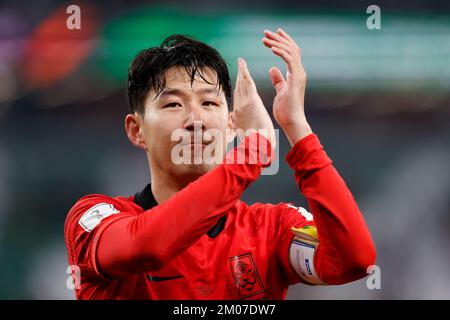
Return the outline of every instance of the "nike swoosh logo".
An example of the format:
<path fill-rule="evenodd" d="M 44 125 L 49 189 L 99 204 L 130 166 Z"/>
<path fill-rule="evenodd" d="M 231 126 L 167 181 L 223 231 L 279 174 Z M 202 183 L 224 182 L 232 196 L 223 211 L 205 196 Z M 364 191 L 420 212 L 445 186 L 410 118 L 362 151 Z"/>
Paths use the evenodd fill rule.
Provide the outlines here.
<path fill-rule="evenodd" d="M 176 279 L 183 278 L 185 277 L 181 275 L 176 276 L 162 277 L 152 276 L 148 274 L 146 276 L 149 281 L 154 282 L 164 281 Z"/>

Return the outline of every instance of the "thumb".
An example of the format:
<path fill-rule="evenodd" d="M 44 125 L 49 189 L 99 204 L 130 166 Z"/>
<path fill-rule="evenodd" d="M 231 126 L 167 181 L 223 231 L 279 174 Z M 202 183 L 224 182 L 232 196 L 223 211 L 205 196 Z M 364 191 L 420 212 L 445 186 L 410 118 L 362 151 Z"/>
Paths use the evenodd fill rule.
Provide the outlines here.
<path fill-rule="evenodd" d="M 228 124 L 229 128 L 234 129 L 236 129 L 236 125 L 235 121 L 234 110 L 229 113 L 229 115 Z"/>
<path fill-rule="evenodd" d="M 285 81 L 284 77 L 280 70 L 276 67 L 271 67 L 269 71 L 269 76 L 274 87 L 277 93 L 279 93 L 282 88 L 284 87 Z"/>

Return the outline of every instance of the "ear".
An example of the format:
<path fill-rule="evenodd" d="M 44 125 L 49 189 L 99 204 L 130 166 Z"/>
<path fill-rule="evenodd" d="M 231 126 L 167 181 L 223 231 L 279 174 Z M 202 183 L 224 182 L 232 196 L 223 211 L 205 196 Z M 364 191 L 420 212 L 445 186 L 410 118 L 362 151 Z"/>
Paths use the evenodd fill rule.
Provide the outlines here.
<path fill-rule="evenodd" d="M 128 137 L 131 143 L 137 147 L 142 149 L 146 151 L 148 150 L 144 137 L 143 130 L 143 119 L 141 115 L 137 113 L 133 114 L 128 114 L 125 119 L 125 129 Z"/>
<path fill-rule="evenodd" d="M 236 133 L 234 129 L 233 112 L 234 111 L 230 111 L 228 117 L 228 123 L 226 135 L 227 144 L 231 143 L 235 138 L 236 137 Z"/>

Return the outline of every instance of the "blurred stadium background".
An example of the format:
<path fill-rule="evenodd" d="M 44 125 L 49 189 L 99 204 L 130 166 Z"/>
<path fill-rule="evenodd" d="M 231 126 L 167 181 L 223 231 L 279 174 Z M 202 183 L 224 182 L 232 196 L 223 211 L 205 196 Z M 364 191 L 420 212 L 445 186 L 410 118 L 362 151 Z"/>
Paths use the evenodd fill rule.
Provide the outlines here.
<path fill-rule="evenodd" d="M 145 156 L 128 142 L 123 129 L 123 117 L 128 111 L 125 82 L 128 64 L 140 49 L 159 44 L 163 38 L 173 33 L 189 34 L 209 43 L 223 53 L 234 79 L 238 55 L 246 58 L 266 106 L 270 108 L 274 93 L 267 75 L 272 64 L 284 67 L 261 43 L 262 30 L 282 26 L 295 37 L 302 48 L 304 65 L 308 73 L 306 108 L 310 123 L 352 191 L 366 218 L 378 250 L 377 264 L 381 267 L 381 290 L 368 290 L 365 280 L 338 287 L 314 288 L 300 285 L 291 287 L 288 299 L 450 299 L 450 143 L 450 3 L 441 1 L 343 1 L 333 4 L 322 1 L 228 1 L 186 0 L 180 5 L 173 1 L 159 2 L 122 1 L 70 2 L 42 0 L 32 2 L 2 1 L 0 11 L 0 299 L 74 299 L 73 292 L 66 288 L 67 258 L 63 235 L 63 223 L 68 210 L 79 197 L 89 193 L 103 193 L 111 195 L 132 195 L 150 180 Z M 290 201 L 307 208 L 304 198 L 299 197 L 292 173 L 283 161 L 276 176 L 264 176 L 245 193 L 244 200 L 270 202 Z M 366 9 L 371 3 L 381 6 L 381 30 L 368 30 Z M 66 9 L 72 3 L 81 7 L 81 30 L 68 30 Z M 280 157 L 288 152 L 288 142 L 282 136 Z"/>

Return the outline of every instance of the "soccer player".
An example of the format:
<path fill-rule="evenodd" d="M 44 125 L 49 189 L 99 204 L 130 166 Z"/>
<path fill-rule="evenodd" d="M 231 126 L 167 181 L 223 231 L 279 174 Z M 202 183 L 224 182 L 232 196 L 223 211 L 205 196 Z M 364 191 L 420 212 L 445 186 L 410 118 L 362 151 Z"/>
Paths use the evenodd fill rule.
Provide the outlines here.
<path fill-rule="evenodd" d="M 299 189 L 307 199 L 311 213 L 290 203 L 269 204 L 265 203 L 245 204 L 240 198 L 245 189 L 258 178 L 267 163 L 251 155 L 258 154 L 270 161 L 275 144 L 273 124 L 260 97 L 244 60 L 238 58 L 238 74 L 234 92 L 233 111 L 229 112 L 232 91 L 227 66 L 218 52 L 204 43 L 185 36 L 175 35 L 168 38 L 158 47 L 154 47 L 141 51 L 131 64 L 128 77 L 128 93 L 131 112 L 125 119 L 125 128 L 131 143 L 147 153 L 152 182 L 134 196 L 116 197 L 94 194 L 79 199 L 68 214 L 65 225 L 65 238 L 70 264 L 79 267 L 77 299 L 284 299 L 289 285 L 299 283 L 314 285 L 334 285 L 347 283 L 365 277 L 367 268 L 375 262 L 375 248 L 364 219 L 351 193 L 324 150 L 317 135 L 313 132 L 305 117 L 304 102 L 306 75 L 301 62 L 301 49 L 285 31 L 279 28 L 276 32 L 264 31 L 263 44 L 287 64 L 286 77 L 276 66 L 269 69 L 269 76 L 276 91 L 273 107 L 274 117 L 286 135 L 292 147 L 286 157 Z M 215 141 L 217 154 L 223 158 L 222 163 L 174 163 L 173 151 L 181 142 L 172 139 L 172 133 L 180 129 L 188 133 L 188 140 L 181 143 L 184 151 L 198 149 L 205 151 L 213 141 L 205 136 L 210 128 L 223 133 L 221 141 Z M 226 154 L 220 146 L 226 146 L 236 129 L 248 132 L 242 142 Z M 233 161 L 244 154 L 243 162 Z"/>

